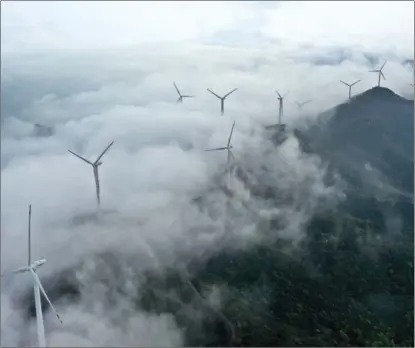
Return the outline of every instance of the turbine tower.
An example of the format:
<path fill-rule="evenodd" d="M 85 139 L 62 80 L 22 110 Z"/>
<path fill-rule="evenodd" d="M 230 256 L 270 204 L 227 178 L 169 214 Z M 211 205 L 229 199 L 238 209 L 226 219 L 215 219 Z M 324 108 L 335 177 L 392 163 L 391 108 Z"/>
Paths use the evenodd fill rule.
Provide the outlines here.
<path fill-rule="evenodd" d="M 114 142 L 113 140 L 98 157 L 95 162 L 91 162 L 86 159 L 83 157 L 75 153 L 70 150 L 68 150 L 70 153 L 84 161 L 92 166 L 94 175 L 96 189 L 97 205 L 97 206 L 99 210 L 100 204 L 100 188 L 99 181 L 98 168 L 102 163 L 100 160 L 103 156 L 109 149 L 113 144 Z"/>
<path fill-rule="evenodd" d="M 194 98 L 194 96 L 192 95 L 182 95 L 179 90 L 176 84 L 175 83 L 174 81 L 173 84 L 179 96 L 178 101 L 177 99 L 177 103 L 181 103 L 183 102 L 183 98 Z"/>
<path fill-rule="evenodd" d="M 283 96 L 281 96 L 277 90 L 275 91 L 278 95 L 279 105 L 278 125 L 281 126 L 281 122 L 283 114 L 283 101 L 285 97 L 290 93 L 288 92 Z"/>
<path fill-rule="evenodd" d="M 224 112 L 224 102 L 227 97 L 238 89 L 239 88 L 236 88 L 226 94 L 222 97 L 221 97 L 212 91 L 213 90 L 207 89 L 208 91 L 219 99 L 221 100 L 221 113 L 223 116 Z"/>
<path fill-rule="evenodd" d="M 351 84 L 349 84 L 341 80 L 340 81 L 340 82 L 347 86 L 348 86 L 349 90 L 349 100 L 351 100 L 351 92 L 352 86 L 353 86 L 362 80 L 358 80 Z"/>
<path fill-rule="evenodd" d="M 306 104 L 310 103 L 312 100 L 308 100 L 300 103 L 299 102 L 295 102 L 297 105 L 298 109 L 300 109 Z"/>
<path fill-rule="evenodd" d="M 234 130 L 235 122 L 234 120 L 231 130 L 226 147 L 222 147 L 205 150 L 206 151 L 218 151 L 227 150 L 228 155 L 227 158 L 227 169 L 226 169 L 228 173 L 228 185 L 230 188 L 231 172 L 231 167 L 230 165 L 231 157 L 234 158 L 234 156 L 231 150 L 233 148 L 231 144 L 232 135 Z"/>
<path fill-rule="evenodd" d="M 36 315 L 37 325 L 38 347 L 46 347 L 46 343 L 43 317 L 40 292 L 41 292 L 60 322 L 63 323 L 59 315 L 53 306 L 44 289 L 36 272 L 37 269 L 46 263 L 46 259 L 43 258 L 32 262 L 31 259 L 31 205 L 29 205 L 28 224 L 28 265 L 24 267 L 19 268 L 1 275 L 2 277 L 8 274 L 17 273 L 22 273 L 26 272 L 30 273 L 33 279 L 34 292 Z"/>
<path fill-rule="evenodd" d="M 378 87 L 380 87 L 381 75 L 385 81 L 386 79 L 382 71 L 387 61 L 386 59 L 385 62 L 383 64 L 380 69 L 376 70 L 371 70 L 368 72 L 374 72 L 378 73 Z"/>

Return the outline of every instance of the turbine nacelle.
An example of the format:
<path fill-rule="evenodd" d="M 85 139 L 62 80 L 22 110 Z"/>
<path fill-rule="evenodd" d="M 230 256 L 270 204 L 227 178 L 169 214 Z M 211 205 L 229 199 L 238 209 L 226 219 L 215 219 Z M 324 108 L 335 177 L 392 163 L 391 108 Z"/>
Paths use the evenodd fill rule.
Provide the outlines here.
<path fill-rule="evenodd" d="M 46 263 L 46 259 L 44 258 L 37 260 L 33 262 L 30 266 L 33 270 L 35 270 L 40 267 Z"/>
<path fill-rule="evenodd" d="M 46 259 L 44 258 L 41 259 L 33 262 L 28 266 L 21 267 L 11 271 L 9 271 L 1 275 L 2 277 L 7 275 L 10 274 L 17 273 L 21 273 L 35 271 L 40 267 L 46 263 Z"/>
<path fill-rule="evenodd" d="M 289 91 L 285 93 L 286 94 L 282 96 L 277 90 L 274 91 L 277 93 L 278 97 L 277 99 L 281 101 L 283 101 L 283 100 L 289 93 Z"/>

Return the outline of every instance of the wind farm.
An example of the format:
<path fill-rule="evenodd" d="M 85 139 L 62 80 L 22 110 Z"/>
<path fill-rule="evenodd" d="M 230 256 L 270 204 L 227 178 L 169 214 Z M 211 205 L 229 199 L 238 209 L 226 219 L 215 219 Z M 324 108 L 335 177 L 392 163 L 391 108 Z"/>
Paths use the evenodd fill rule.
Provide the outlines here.
<path fill-rule="evenodd" d="M 205 149 L 206 152 L 227 151 L 227 157 L 224 179 L 224 186 L 220 190 L 226 197 L 225 217 L 223 230 L 225 234 L 223 241 L 228 240 L 229 235 L 233 233 L 233 214 L 234 204 L 243 206 L 246 212 L 260 220 L 260 213 L 251 205 L 250 200 L 238 198 L 238 190 L 234 184 L 243 181 L 238 176 L 232 177 L 232 161 L 234 160 L 232 140 L 235 132 L 235 128 L 236 120 L 234 120 L 228 136 L 226 145 L 220 147 Z M 45 258 L 31 262 L 30 225 L 31 207 L 29 213 L 29 243 L 28 241 L 29 255 L 28 266 L 22 267 L 10 273 L 22 273 L 27 272 L 32 274 L 34 285 L 34 289 L 38 343 L 42 347 L 46 347 L 45 329 L 43 321 L 43 314 L 41 308 L 40 292 L 42 293 L 52 310 L 60 320 L 59 314 L 55 310 L 38 277 L 36 271 L 46 263 Z M 94 177 L 97 209 L 100 211 L 101 202 L 100 183 L 98 168 L 102 165 L 102 158 L 113 145 L 115 141 L 111 141 L 94 161 L 89 160 L 83 156 L 71 150 L 66 150 L 74 156 L 92 166 Z M 278 105 L 277 103 L 278 114 L 277 124 L 265 128 L 270 129 L 277 129 L 276 134 L 285 134 L 283 141 L 279 141 L 273 144 L 276 146 L 283 146 L 283 142 L 291 135 L 287 132 L 284 120 L 284 100 L 290 92 L 283 94 L 276 90 Z M 221 114 L 224 115 L 224 102 L 229 95 L 235 92 L 237 87 L 221 97 L 210 89 L 206 90 L 221 100 Z M 172 82 L 178 95 L 177 103 L 182 103 L 184 98 L 190 98 L 195 96 L 181 93 L 175 82 Z M 351 91 L 353 86 L 362 81 L 361 79 L 351 83 L 340 80 L 341 83 L 349 88 L 348 95 L 350 103 L 352 100 L 352 95 Z M 312 98 L 301 102 L 295 101 L 298 112 L 306 105 L 312 102 Z M 250 190 L 254 190 L 258 183 L 251 183 L 245 186 Z M 384 63 L 379 70 L 375 70 L 379 73 L 379 80 L 383 73 Z M 378 86 L 371 90 L 382 89 L 383 87 Z M 226 326 L 232 326 L 228 322 Z"/>
<path fill-rule="evenodd" d="M 306 4 L 279 6 L 259 3 L 161 4 L 131 4 L 120 20 L 118 8 L 126 4 L 94 7 L 94 26 L 78 16 L 92 11 L 76 1 L 64 11 L 45 7 L 10 12 L 2 33 L 2 177 L 1 346 L 147 347 L 352 346 L 413 346 L 413 244 L 413 48 L 409 44 L 414 31 L 404 34 L 409 21 L 401 19 L 400 36 L 394 35 L 399 12 L 392 3 L 383 12 L 395 14 L 374 19 L 377 5 L 363 26 L 358 16 L 352 29 L 344 19 L 353 13 L 368 13 L 368 6 L 359 11 L 330 10 L 330 5 Z M 43 20 L 23 25 L 16 17 L 24 12 L 27 18 L 39 18 Z M 12 32 L 16 41 L 3 39 Z M 51 128 L 46 137 L 38 132 Z"/>

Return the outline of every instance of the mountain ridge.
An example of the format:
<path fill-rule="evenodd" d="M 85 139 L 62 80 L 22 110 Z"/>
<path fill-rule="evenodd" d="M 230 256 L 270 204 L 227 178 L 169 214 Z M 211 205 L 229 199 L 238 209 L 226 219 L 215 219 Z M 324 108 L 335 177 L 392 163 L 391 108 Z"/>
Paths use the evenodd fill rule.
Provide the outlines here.
<path fill-rule="evenodd" d="M 363 93 L 357 95 L 347 102 L 325 111 L 318 116 L 316 123 L 306 129 L 295 128 L 293 133 L 300 142 L 303 151 L 310 153 L 315 153 L 330 162 L 336 167 L 341 167 L 346 172 L 346 166 L 363 168 L 368 163 L 382 173 L 396 186 L 413 194 L 413 131 L 414 127 L 413 106 L 413 101 L 399 96 L 391 90 L 383 87 L 375 87 Z"/>

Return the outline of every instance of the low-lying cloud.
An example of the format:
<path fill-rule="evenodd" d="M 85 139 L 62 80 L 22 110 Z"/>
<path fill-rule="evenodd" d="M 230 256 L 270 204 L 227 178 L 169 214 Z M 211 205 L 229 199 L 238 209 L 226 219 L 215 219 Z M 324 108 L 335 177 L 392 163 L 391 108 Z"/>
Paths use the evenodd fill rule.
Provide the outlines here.
<path fill-rule="evenodd" d="M 285 101 L 284 120 L 291 127 L 346 99 L 348 91 L 339 83 L 340 79 L 363 79 L 353 92 L 359 93 L 373 86 L 376 79 L 367 72 L 374 65 L 359 51 L 353 51 L 339 64 L 317 65 L 309 58 L 319 50 L 280 43 L 278 47 L 269 42 L 267 48 L 226 47 L 189 42 L 174 44 L 136 46 L 117 50 L 92 50 L 54 51 L 27 55 L 7 54 L 2 63 L 2 244 L 1 263 L 2 272 L 21 266 L 26 262 L 27 206 L 33 204 L 32 257 L 46 257 L 48 261 L 39 271 L 39 277 L 55 277 L 63 270 L 74 269 L 81 294 L 75 303 L 62 298 L 54 302 L 64 321 L 63 327 L 57 322 L 50 311 L 44 314 L 48 345 L 99 346 L 175 346 L 185 344 L 183 331 L 170 314 L 154 315 L 133 306 L 140 291 L 141 274 L 146 270 L 158 270 L 168 267 L 183 268 L 194 259 L 200 261 L 225 248 L 241 248 L 280 237 L 295 243 L 302 239 L 304 225 L 315 211 L 336 203 L 343 197 L 339 186 L 328 187 L 324 182 L 325 170 L 318 157 L 304 155 L 292 134 L 278 149 L 268 140 L 263 126 L 277 122 L 277 100 L 274 90 L 291 92 Z M 27 320 L 22 300 L 24 291 L 31 291 L 29 280 L 17 275 L 2 279 L 2 344 L 10 346 L 36 343 L 35 319 Z M 226 169 L 226 152 L 204 152 L 208 148 L 225 146 L 234 119 L 236 123 L 232 141 L 236 167 L 243 170 L 244 180 L 233 171 L 232 199 L 219 188 L 221 179 L 215 178 Z M 411 73 L 402 63 L 403 58 L 384 55 L 377 60 L 389 59 L 385 69 L 387 87 L 410 96 Z M 111 140 L 116 142 L 101 161 L 100 176 L 103 215 L 94 219 L 96 205 L 92 168 L 68 152 L 72 150 L 89 159 L 95 159 Z M 120 261 L 117 271 L 108 271 L 98 255 L 111 252 Z M 220 102 L 205 89 L 209 88 L 221 95 L 238 88 L 225 102 L 225 116 L 220 116 Z M 53 136 L 34 137 L 34 122 L 53 127 Z M 197 96 L 177 105 L 173 80 L 183 93 Z M 314 100 L 300 111 L 294 102 L 308 99 Z M 265 189 L 272 190 L 272 201 L 266 199 Z M 193 199 L 203 196 L 202 208 Z M 271 220 L 278 220 L 278 228 L 271 228 Z M 192 310 L 203 312 L 196 306 Z"/>

